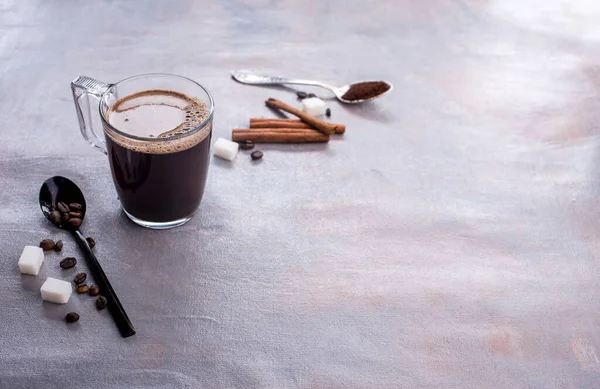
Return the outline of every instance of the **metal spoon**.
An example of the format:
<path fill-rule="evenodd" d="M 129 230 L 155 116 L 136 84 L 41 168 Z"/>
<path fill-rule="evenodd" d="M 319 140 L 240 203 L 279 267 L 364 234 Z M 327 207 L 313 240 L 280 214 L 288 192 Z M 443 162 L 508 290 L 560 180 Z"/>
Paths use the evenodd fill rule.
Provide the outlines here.
<path fill-rule="evenodd" d="M 85 255 L 87 264 L 100 289 L 100 294 L 107 298 L 109 310 L 122 336 L 127 337 L 134 335 L 135 331 L 126 313 L 98 261 L 78 227 L 74 227 L 68 221 L 61 221 L 54 224 L 58 227 L 71 231 L 78 245 Z M 84 220 L 86 209 L 86 204 L 85 199 L 79 187 L 69 179 L 60 176 L 56 176 L 46 180 L 41 187 L 39 195 L 39 201 L 41 209 L 45 217 L 52 222 L 50 214 L 53 210 L 57 210 L 57 203 L 62 202 L 67 204 L 76 203 L 81 204 L 82 209 L 78 211 L 82 214 L 78 219 Z"/>
<path fill-rule="evenodd" d="M 232 72 L 232 77 L 236 80 L 242 83 L 256 85 L 274 85 L 287 84 L 308 85 L 321 87 L 330 90 L 342 103 L 354 104 L 368 101 L 388 93 L 393 89 L 393 85 L 386 81 L 363 81 L 339 87 L 332 86 L 318 81 L 295 79 L 291 79 L 280 77 L 275 77 L 255 74 L 245 70 L 237 70 Z M 365 82 L 383 82 L 389 86 L 389 89 L 376 96 L 367 99 L 355 100 L 348 100 L 343 98 L 343 96 L 352 86 Z"/>

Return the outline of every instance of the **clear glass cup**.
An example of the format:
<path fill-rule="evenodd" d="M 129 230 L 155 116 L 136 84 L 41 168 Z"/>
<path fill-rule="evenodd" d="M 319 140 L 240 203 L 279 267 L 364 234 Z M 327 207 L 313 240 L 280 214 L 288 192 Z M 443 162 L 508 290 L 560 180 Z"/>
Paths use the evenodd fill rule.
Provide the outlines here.
<path fill-rule="evenodd" d="M 104 83 L 82 75 L 71 82 L 71 88 L 82 135 L 93 147 L 108 155 L 112 176 L 123 210 L 131 220 L 142 226 L 155 229 L 164 229 L 179 226 L 190 220 L 199 207 L 204 191 L 210 158 L 210 148 L 214 103 L 212 96 L 203 86 L 185 77 L 168 74 L 145 74 L 128 78 L 113 84 Z M 141 92 L 158 90 L 177 92 L 204 103 L 207 113 L 204 120 L 180 133 L 164 138 L 136 136 L 114 127 L 108 117 L 110 107 L 120 98 Z M 93 113 L 92 101 L 97 102 L 100 121 Z"/>

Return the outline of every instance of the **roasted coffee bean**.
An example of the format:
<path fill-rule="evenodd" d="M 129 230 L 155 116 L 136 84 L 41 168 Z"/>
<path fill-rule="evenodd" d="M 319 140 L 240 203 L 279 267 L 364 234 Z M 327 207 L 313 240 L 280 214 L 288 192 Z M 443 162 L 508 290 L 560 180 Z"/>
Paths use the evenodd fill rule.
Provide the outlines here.
<path fill-rule="evenodd" d="M 306 92 L 299 91 L 298 93 L 297 91 L 297 95 L 299 99 L 304 99 L 308 97 L 306 96 L 308 96 Z"/>
<path fill-rule="evenodd" d="M 250 150 L 254 148 L 255 146 L 254 142 L 252 141 L 247 140 L 239 142 L 240 148 L 240 149 L 245 150 Z"/>
<path fill-rule="evenodd" d="M 254 160 L 258 160 L 262 158 L 264 153 L 258 150 L 251 153 L 251 158 Z"/>
<path fill-rule="evenodd" d="M 309 98 L 312 98 L 317 97 L 315 94 L 311 93 L 310 94 L 309 93 L 307 97 Z"/>
<path fill-rule="evenodd" d="M 96 285 L 92 285 L 89 289 L 88 293 L 92 296 L 97 296 L 100 292 L 99 287 Z"/>
<path fill-rule="evenodd" d="M 77 203 L 70 203 L 69 206 L 70 210 L 75 211 L 79 211 L 83 208 L 81 204 Z"/>
<path fill-rule="evenodd" d="M 87 274 L 83 272 L 81 273 L 79 273 L 74 277 L 73 282 L 76 284 L 81 284 L 85 282 L 87 278 Z"/>
<path fill-rule="evenodd" d="M 81 212 L 74 212 L 72 211 L 68 213 L 69 217 L 72 218 L 81 218 L 82 214 Z"/>
<path fill-rule="evenodd" d="M 327 117 L 331 117 L 331 112 L 330 108 L 327 108 L 325 114 Z"/>
<path fill-rule="evenodd" d="M 72 257 L 67 257 L 60 261 L 60 267 L 63 269 L 68 269 L 74 267 L 77 263 L 77 262 L 76 258 Z"/>
<path fill-rule="evenodd" d="M 76 312 L 70 312 L 66 315 L 65 319 L 67 323 L 72 323 L 78 321 L 80 317 Z"/>
<path fill-rule="evenodd" d="M 86 240 L 87 241 L 90 248 L 92 249 L 94 248 L 96 243 L 95 242 L 94 238 L 90 237 L 87 237 Z"/>
<path fill-rule="evenodd" d="M 76 286 L 76 292 L 82 294 L 87 293 L 89 290 L 89 286 L 86 284 L 80 284 Z"/>
<path fill-rule="evenodd" d="M 61 218 L 61 216 L 59 212 L 57 211 L 53 211 L 49 213 L 49 219 L 52 223 L 56 224 L 60 224 Z"/>
<path fill-rule="evenodd" d="M 66 203 L 62 202 L 59 202 L 57 205 L 57 209 L 62 213 L 66 213 L 70 211 L 69 207 Z"/>
<path fill-rule="evenodd" d="M 67 213 L 63 213 L 61 217 L 62 222 L 68 222 L 69 220 L 69 214 Z"/>
<path fill-rule="evenodd" d="M 70 218 L 69 221 L 70 225 L 74 227 L 79 227 L 81 225 L 82 221 L 81 219 L 77 218 Z"/>
<path fill-rule="evenodd" d="M 61 251 L 63 247 L 63 243 L 62 240 L 58 240 L 60 241 L 57 241 L 54 247 L 54 251 L 59 252 Z"/>
<path fill-rule="evenodd" d="M 49 239 L 45 239 L 40 242 L 39 247 L 40 247 L 44 250 L 42 251 L 48 251 L 52 250 L 55 246 L 55 242 L 53 240 Z"/>
<path fill-rule="evenodd" d="M 98 310 L 102 310 L 102 309 L 106 308 L 106 307 L 108 303 L 107 299 L 103 296 L 99 296 L 96 301 L 96 303 L 95 303 Z"/>

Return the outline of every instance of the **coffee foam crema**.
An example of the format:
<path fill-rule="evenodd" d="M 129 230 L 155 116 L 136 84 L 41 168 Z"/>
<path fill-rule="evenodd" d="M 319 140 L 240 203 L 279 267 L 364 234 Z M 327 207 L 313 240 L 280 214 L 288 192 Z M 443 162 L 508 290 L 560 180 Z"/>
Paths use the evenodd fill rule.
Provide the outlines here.
<path fill-rule="evenodd" d="M 125 148 L 138 152 L 154 154 L 166 154 L 181 151 L 192 147 L 204 140 L 210 134 L 212 123 L 207 125 L 196 132 L 192 132 L 205 121 L 209 114 L 209 110 L 205 103 L 197 99 L 178 92 L 167 90 L 148 90 L 128 95 L 119 99 L 109 107 L 106 117 L 111 126 L 125 134 L 143 138 L 155 138 L 155 140 L 136 140 L 116 133 L 106 125 L 104 129 L 107 136 L 114 142 Z"/>

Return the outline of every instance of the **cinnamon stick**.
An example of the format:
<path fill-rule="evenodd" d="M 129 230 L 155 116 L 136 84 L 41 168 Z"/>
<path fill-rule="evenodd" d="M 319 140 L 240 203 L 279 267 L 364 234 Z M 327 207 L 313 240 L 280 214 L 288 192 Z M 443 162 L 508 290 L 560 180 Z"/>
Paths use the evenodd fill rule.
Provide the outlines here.
<path fill-rule="evenodd" d="M 297 119 L 266 118 L 250 118 L 250 128 L 315 128 L 301 120 Z M 343 134 L 345 131 L 345 126 L 340 124 L 335 130 L 336 134 Z"/>
<path fill-rule="evenodd" d="M 276 108 L 292 114 L 296 116 L 306 123 L 307 123 L 314 127 L 314 128 L 327 135 L 331 135 L 338 131 L 345 132 L 345 125 L 326 122 L 310 115 L 287 104 L 277 99 L 270 98 L 266 101 L 266 105 L 271 108 Z"/>
<path fill-rule="evenodd" d="M 272 118 L 251 118 L 250 121 L 251 124 L 254 123 L 269 121 L 273 122 L 286 123 L 304 123 L 302 120 L 296 119 L 273 118 Z"/>
<path fill-rule="evenodd" d="M 274 129 L 234 129 L 232 132 L 232 141 L 238 142 L 246 140 L 255 142 L 256 143 L 325 143 L 329 141 L 329 136 L 323 134 L 317 131 L 310 129 L 286 129 L 276 128 Z"/>
<path fill-rule="evenodd" d="M 290 122 L 268 121 L 264 121 L 252 122 L 251 118 L 250 124 L 250 128 L 284 128 L 307 129 L 315 129 L 308 124 L 301 121 Z"/>
<path fill-rule="evenodd" d="M 232 131 L 244 131 L 249 132 L 247 131 L 258 132 L 294 132 L 305 133 L 309 134 L 310 133 L 323 134 L 317 130 L 311 127 L 307 128 L 294 128 L 276 127 L 272 127 L 266 128 L 261 127 L 257 128 L 237 128 Z"/>

